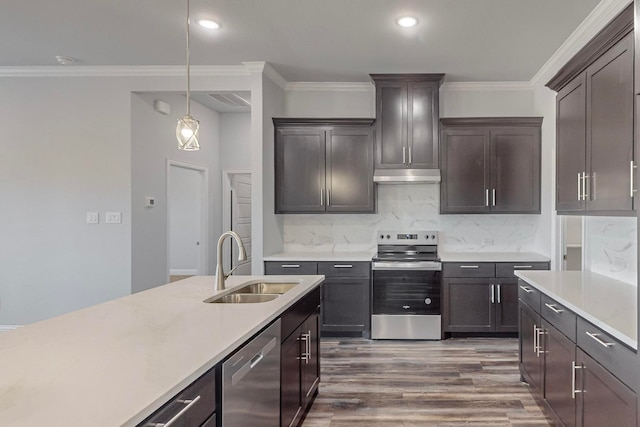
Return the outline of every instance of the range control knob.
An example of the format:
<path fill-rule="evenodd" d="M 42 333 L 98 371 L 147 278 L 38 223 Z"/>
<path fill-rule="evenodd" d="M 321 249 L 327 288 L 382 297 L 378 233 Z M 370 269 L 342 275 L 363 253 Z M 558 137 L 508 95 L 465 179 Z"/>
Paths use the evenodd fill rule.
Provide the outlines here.
<path fill-rule="evenodd" d="M 390 235 L 386 235 L 386 238 L 389 239 L 391 238 Z"/>
<path fill-rule="evenodd" d="M 430 298 L 426 298 L 425 300 L 425 304 L 430 305 L 432 303 L 432 299 Z"/>
<path fill-rule="evenodd" d="M 429 235 L 425 235 L 425 239 L 429 240 L 427 239 L 429 239 Z"/>
<path fill-rule="evenodd" d="M 431 238 L 434 239 L 437 237 L 435 235 L 431 235 Z"/>
<path fill-rule="evenodd" d="M 380 235 L 380 238 L 383 239 L 384 239 L 384 235 Z"/>

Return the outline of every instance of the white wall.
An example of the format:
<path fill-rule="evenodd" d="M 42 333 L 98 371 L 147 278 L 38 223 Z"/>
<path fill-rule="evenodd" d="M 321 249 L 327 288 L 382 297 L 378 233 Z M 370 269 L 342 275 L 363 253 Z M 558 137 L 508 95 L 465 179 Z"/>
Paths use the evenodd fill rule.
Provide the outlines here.
<path fill-rule="evenodd" d="M 68 75 L 51 77 L 48 70 L 25 77 L 0 77 L 0 125 L 5 132 L 0 142 L 0 201 L 0 325 L 26 324 L 129 294 L 132 286 L 132 223 L 131 120 L 132 92 L 184 91 L 185 81 L 183 73 L 173 73 L 168 66 L 160 72 L 138 73 L 127 70 L 88 71 L 76 68 Z M 192 90 L 251 90 L 249 75 L 240 73 L 237 66 L 224 76 L 193 69 Z M 122 211 L 123 224 L 104 224 L 105 211 Z M 96 225 L 85 224 L 86 211 L 100 211 L 100 223 Z"/>
<path fill-rule="evenodd" d="M 222 168 L 228 170 L 251 170 L 251 113 L 220 113 L 220 154 Z"/>
<path fill-rule="evenodd" d="M 181 95 L 165 93 L 139 93 L 132 95 L 132 107 L 131 111 L 132 131 L 131 151 L 132 155 L 132 176 L 131 180 L 132 196 L 132 268 L 131 291 L 137 292 L 168 283 L 167 187 L 167 160 L 177 161 L 208 169 L 208 185 L 209 197 L 207 201 L 209 207 L 208 232 L 208 252 L 206 259 L 206 271 L 213 275 L 215 267 L 215 240 L 221 233 L 221 203 L 220 134 L 219 114 L 193 101 L 191 103 L 191 115 L 200 121 L 199 140 L 202 148 L 196 152 L 189 152 L 178 150 L 175 135 L 175 128 L 178 118 L 186 114 L 186 98 Z M 153 103 L 157 98 L 171 105 L 171 115 L 162 115 L 154 110 Z M 155 208 L 144 208 L 144 198 L 147 196 L 155 197 Z"/>

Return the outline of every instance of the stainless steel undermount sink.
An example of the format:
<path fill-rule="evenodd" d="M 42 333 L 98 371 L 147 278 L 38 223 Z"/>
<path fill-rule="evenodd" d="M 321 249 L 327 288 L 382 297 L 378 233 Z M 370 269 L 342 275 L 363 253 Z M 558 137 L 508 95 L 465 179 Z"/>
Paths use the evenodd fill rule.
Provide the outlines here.
<path fill-rule="evenodd" d="M 268 294 L 233 293 L 226 295 L 213 297 L 208 299 L 203 302 L 208 303 L 222 303 L 231 304 L 254 303 L 260 303 L 270 301 L 275 299 L 279 297 L 279 294 Z"/>
<path fill-rule="evenodd" d="M 258 280 L 248 282 L 243 286 L 230 293 L 223 295 L 216 295 L 203 301 L 206 303 L 241 304 L 248 303 L 259 303 L 271 301 L 277 298 L 281 295 L 287 292 L 299 284 L 301 282 L 271 282 Z"/>

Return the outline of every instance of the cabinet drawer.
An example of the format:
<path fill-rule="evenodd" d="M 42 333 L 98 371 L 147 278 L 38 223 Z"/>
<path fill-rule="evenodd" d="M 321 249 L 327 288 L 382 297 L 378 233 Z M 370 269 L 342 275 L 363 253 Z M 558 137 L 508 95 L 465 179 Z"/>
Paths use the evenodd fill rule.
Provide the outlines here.
<path fill-rule="evenodd" d="M 270 261 L 265 263 L 265 273 L 268 275 L 317 275 L 317 263 L 315 262 L 286 261 L 280 262 Z"/>
<path fill-rule="evenodd" d="M 343 261 L 339 262 L 318 262 L 318 273 L 316 274 L 325 275 L 327 278 L 332 277 L 370 277 L 370 262 L 354 262 Z"/>
<path fill-rule="evenodd" d="M 312 291 L 299 301 L 292 307 L 285 312 L 281 317 L 281 337 L 283 341 L 301 325 L 320 305 L 320 286 Z"/>
<path fill-rule="evenodd" d="M 574 342 L 576 341 L 576 314 L 546 295 L 542 295 L 541 298 L 540 313 L 546 320 Z"/>
<path fill-rule="evenodd" d="M 541 294 L 538 290 L 527 283 L 520 278 L 518 281 L 518 296 L 520 300 L 524 302 L 530 307 L 537 313 L 541 312 L 540 311 Z"/>
<path fill-rule="evenodd" d="M 638 392 L 640 383 L 640 372 L 637 368 L 636 353 L 615 338 L 583 319 L 578 317 L 577 328 L 577 345 L 620 380 L 635 391 Z"/>
<path fill-rule="evenodd" d="M 139 427 L 143 427 L 168 424 L 171 420 L 175 420 L 170 424 L 177 427 L 200 426 L 211 417 L 216 408 L 216 399 L 215 392 L 216 388 L 215 375 L 215 370 L 212 369 L 202 376 L 181 392 L 143 422 L 139 424 Z M 178 414 L 182 411 L 185 411 L 180 415 Z"/>
<path fill-rule="evenodd" d="M 467 263 L 444 263 L 443 268 L 443 277 L 458 277 L 462 278 L 471 277 L 495 277 L 496 270 L 495 267 L 495 263 L 484 263 L 471 262 Z"/>
<path fill-rule="evenodd" d="M 496 263 L 496 277 L 515 277 L 514 270 L 549 270 L 551 265 L 547 262 L 520 262 L 516 263 Z"/>

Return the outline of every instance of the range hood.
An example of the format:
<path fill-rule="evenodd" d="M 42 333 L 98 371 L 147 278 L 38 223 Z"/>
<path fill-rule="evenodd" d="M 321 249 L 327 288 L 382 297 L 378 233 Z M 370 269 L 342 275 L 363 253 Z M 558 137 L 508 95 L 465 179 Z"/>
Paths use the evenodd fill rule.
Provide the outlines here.
<path fill-rule="evenodd" d="M 375 169 L 373 181 L 379 184 L 420 183 L 441 183 L 440 169 Z"/>

